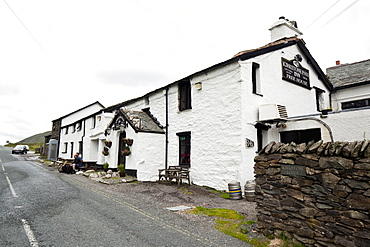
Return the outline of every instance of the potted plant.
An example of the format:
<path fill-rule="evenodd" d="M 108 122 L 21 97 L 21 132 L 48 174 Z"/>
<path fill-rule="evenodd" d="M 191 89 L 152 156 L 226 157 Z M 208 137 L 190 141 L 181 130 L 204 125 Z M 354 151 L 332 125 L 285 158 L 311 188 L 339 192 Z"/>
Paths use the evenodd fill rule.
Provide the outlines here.
<path fill-rule="evenodd" d="M 117 166 L 120 177 L 124 177 L 125 175 L 125 165 L 123 164 L 121 164 Z"/>
<path fill-rule="evenodd" d="M 124 143 L 128 145 L 128 146 L 132 146 L 133 144 L 133 139 L 128 138 L 124 138 Z"/>
<path fill-rule="evenodd" d="M 112 145 L 112 141 L 108 140 L 105 140 L 104 142 L 106 147 L 110 148 Z"/>
<path fill-rule="evenodd" d="M 106 147 L 104 147 L 104 150 L 102 152 L 103 155 L 105 156 L 109 155 L 109 149 Z"/>
<path fill-rule="evenodd" d="M 103 165 L 103 169 L 106 173 L 107 172 L 109 167 L 109 163 L 107 162 L 106 161 Z"/>
<path fill-rule="evenodd" d="M 123 155 L 127 156 L 131 154 L 131 151 L 129 146 L 125 146 L 124 150 L 122 152 Z"/>

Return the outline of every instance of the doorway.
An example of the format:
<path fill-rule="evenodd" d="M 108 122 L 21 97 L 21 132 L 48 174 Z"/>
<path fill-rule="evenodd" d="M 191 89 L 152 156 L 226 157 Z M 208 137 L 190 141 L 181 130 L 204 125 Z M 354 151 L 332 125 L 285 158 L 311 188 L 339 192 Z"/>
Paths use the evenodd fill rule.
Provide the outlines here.
<path fill-rule="evenodd" d="M 126 157 L 123 153 L 124 149 L 125 149 L 126 143 L 124 140 L 126 137 L 126 132 L 124 131 L 120 133 L 119 139 L 118 156 L 118 162 L 117 166 L 121 164 L 125 165 L 126 168 Z"/>

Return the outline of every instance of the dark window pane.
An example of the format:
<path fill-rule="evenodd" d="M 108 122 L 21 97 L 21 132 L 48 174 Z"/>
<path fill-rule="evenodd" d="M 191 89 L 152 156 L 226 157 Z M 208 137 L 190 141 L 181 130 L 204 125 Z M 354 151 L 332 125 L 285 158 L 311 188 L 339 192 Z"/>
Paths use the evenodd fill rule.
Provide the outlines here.
<path fill-rule="evenodd" d="M 282 143 L 287 143 L 294 142 L 298 144 L 303 143 L 307 143 L 311 141 L 316 141 L 314 142 L 321 140 L 321 130 L 319 129 L 309 129 L 307 130 L 288 131 L 282 132 L 280 133 L 280 137 Z"/>

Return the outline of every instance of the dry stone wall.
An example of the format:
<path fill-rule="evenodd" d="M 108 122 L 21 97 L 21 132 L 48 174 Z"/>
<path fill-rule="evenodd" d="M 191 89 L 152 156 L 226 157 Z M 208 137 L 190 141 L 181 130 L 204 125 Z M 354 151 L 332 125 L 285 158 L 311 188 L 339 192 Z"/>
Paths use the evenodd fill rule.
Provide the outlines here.
<path fill-rule="evenodd" d="M 355 246 L 370 246 L 370 183 L 370 140 L 353 142 L 341 142 L 325 143 L 321 141 L 299 144 L 287 144 L 271 142 L 255 157 L 256 193 L 258 225 L 258 231 L 266 235 L 278 235 L 282 233 L 295 242 L 302 243 L 306 246 L 328 246 L 333 247 L 344 246 L 348 247 Z"/>

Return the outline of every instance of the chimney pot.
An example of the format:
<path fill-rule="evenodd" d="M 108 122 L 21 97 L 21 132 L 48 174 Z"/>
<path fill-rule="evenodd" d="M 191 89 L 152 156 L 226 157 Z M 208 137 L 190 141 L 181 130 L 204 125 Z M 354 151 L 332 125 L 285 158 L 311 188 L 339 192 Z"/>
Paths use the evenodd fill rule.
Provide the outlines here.
<path fill-rule="evenodd" d="M 340 65 L 340 60 L 337 60 L 336 63 L 336 65 Z"/>

